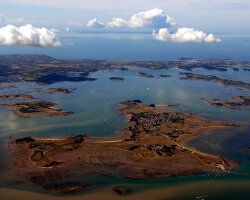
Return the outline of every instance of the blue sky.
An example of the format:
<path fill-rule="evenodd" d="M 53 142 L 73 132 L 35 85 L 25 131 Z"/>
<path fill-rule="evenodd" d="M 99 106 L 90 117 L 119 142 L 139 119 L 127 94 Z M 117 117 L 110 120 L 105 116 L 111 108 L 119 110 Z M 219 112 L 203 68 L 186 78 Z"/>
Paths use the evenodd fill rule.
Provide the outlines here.
<path fill-rule="evenodd" d="M 180 24 L 208 32 L 217 33 L 238 34 L 246 34 L 250 33 L 250 0 L 177 0 L 124 0 L 63 0 L 6 0 L 1 0 L 0 5 L 0 12 L 5 18 L 5 20 L 1 20 L 1 26 L 8 24 L 12 24 L 17 26 L 29 23 L 35 26 L 39 26 L 61 28 L 69 27 L 82 29 L 86 28 L 86 25 L 89 20 L 96 18 L 104 22 L 110 21 L 113 17 L 121 17 L 127 19 L 132 15 L 138 12 L 149 10 L 155 8 L 159 8 L 164 10 Z"/>

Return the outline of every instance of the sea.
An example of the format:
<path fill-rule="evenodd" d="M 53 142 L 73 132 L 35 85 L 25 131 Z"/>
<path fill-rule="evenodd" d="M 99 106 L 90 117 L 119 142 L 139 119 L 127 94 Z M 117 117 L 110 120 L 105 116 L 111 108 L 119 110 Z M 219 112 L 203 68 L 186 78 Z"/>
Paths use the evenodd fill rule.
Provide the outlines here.
<path fill-rule="evenodd" d="M 250 60 L 250 38 L 249 34 L 232 35 L 216 34 L 216 36 L 222 39 L 222 42 L 216 43 L 166 43 L 154 40 L 152 36 L 152 32 L 147 31 L 138 33 L 136 32 L 108 32 L 100 31 L 93 33 L 89 31 L 78 31 L 67 33 L 58 33 L 58 38 L 62 45 L 58 47 L 49 47 L 45 48 L 35 47 L 5 46 L 0 46 L 0 55 L 11 54 L 45 54 L 56 58 L 79 59 L 85 58 L 90 59 L 117 60 L 175 60 L 181 57 L 186 57 L 200 59 L 208 59 L 213 58 L 222 59 L 245 60 Z"/>

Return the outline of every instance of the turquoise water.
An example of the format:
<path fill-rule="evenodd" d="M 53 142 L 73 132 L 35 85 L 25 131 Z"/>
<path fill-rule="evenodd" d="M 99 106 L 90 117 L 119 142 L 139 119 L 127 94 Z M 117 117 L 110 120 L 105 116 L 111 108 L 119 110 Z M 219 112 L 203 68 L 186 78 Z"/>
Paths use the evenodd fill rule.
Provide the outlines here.
<path fill-rule="evenodd" d="M 199 98 L 213 98 L 230 99 L 235 96 L 240 95 L 250 95 L 249 90 L 230 87 L 226 87 L 217 83 L 200 81 L 180 80 L 180 76 L 179 72 L 184 72 L 178 69 L 152 71 L 147 69 L 130 68 L 130 71 L 100 71 L 90 75 L 99 79 L 93 82 L 77 82 L 79 83 L 66 82 L 58 83 L 44 87 L 56 87 L 77 88 L 72 94 L 55 94 L 39 93 L 35 90 L 42 87 L 32 83 L 18 83 L 15 88 L 8 88 L 0 90 L 0 94 L 11 93 L 29 93 L 39 100 L 48 100 L 57 103 L 59 107 L 67 111 L 73 111 L 74 114 L 63 117 L 53 117 L 41 116 L 30 119 L 24 119 L 18 118 L 12 113 L 10 108 L 0 107 L 0 140 L 5 144 L 9 136 L 19 137 L 28 135 L 45 137 L 66 136 L 73 134 L 87 134 L 91 136 L 109 136 L 117 134 L 126 124 L 125 117 L 120 115 L 117 111 L 121 101 L 135 99 L 139 99 L 145 102 L 160 104 L 178 104 L 178 110 L 185 112 L 189 112 L 198 114 L 204 117 L 222 121 L 235 121 L 244 124 L 246 128 L 238 130 L 222 130 L 198 137 L 188 143 L 191 145 L 203 151 L 225 156 L 240 163 L 240 168 L 236 171 L 228 173 L 210 174 L 203 175 L 173 178 L 149 180 L 129 180 L 116 177 L 99 176 L 97 177 L 71 177 L 72 180 L 83 180 L 95 183 L 100 186 L 123 184 L 132 186 L 135 191 L 163 187 L 182 185 L 188 183 L 195 183 L 199 182 L 204 183 L 210 182 L 216 184 L 216 181 L 224 181 L 230 183 L 243 183 L 250 180 L 250 150 L 248 149 L 250 146 L 250 119 L 249 108 L 238 110 L 226 109 L 210 106 Z M 250 72 L 242 71 L 237 72 L 230 70 L 226 72 L 220 72 L 201 70 L 194 70 L 195 73 L 216 75 L 221 77 L 249 82 Z M 0 186 L 30 189 L 31 184 L 14 181 L 14 183 L 10 181 L 2 180 Z M 218 197 L 229 197 L 220 192 L 207 188 L 206 195 L 214 194 Z M 147 78 L 135 76 L 140 71 L 146 72 L 155 76 L 155 78 Z M 109 81 L 110 76 L 117 76 L 125 78 L 125 81 Z M 190 192 L 190 197 L 198 195 L 203 195 L 204 191 L 199 191 L 198 187 L 194 192 Z M 161 74 L 171 74 L 172 78 L 157 78 Z M 240 195 L 248 195 L 249 191 L 242 189 Z M 42 192 L 39 187 L 32 187 L 32 190 Z M 6 103 L 9 101 L 1 101 L 1 103 Z M 0 161 L 0 167 L 4 166 Z M 6 177 L 5 173 L 2 177 Z"/>

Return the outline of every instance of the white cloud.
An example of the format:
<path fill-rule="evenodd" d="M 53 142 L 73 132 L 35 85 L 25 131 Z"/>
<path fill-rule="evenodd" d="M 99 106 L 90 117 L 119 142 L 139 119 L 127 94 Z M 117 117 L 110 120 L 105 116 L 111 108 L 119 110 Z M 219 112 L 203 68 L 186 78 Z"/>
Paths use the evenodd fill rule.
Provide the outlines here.
<path fill-rule="evenodd" d="M 87 23 L 88 28 L 89 27 L 98 28 L 101 28 L 105 26 L 105 24 L 99 21 L 95 18 L 91 20 Z"/>
<path fill-rule="evenodd" d="M 36 28 L 29 24 L 24 26 L 18 27 L 16 27 L 12 25 L 8 25 L 4 27 L 0 28 L 0 45 L 10 45 L 29 46 L 45 47 L 52 46 L 60 46 L 61 44 L 58 40 L 55 33 L 45 28 Z"/>
<path fill-rule="evenodd" d="M 177 24 L 174 18 L 168 15 L 167 14 L 167 18 L 166 23 L 170 25 L 171 26 L 176 26 Z"/>
<path fill-rule="evenodd" d="M 213 42 L 221 42 L 221 39 L 217 38 L 212 34 L 207 34 L 201 31 L 196 30 L 193 28 L 179 28 L 176 33 L 171 34 L 168 30 L 167 28 L 161 28 L 158 33 L 154 30 L 153 31 L 153 37 L 157 40 L 165 42 L 208 42 L 206 43 Z"/>
<path fill-rule="evenodd" d="M 58 30 L 60 29 L 53 28 L 50 29 L 50 30 L 55 33 L 60 31 Z"/>
<path fill-rule="evenodd" d="M 106 27 L 112 28 L 113 27 L 128 27 L 128 25 L 127 21 L 122 18 L 113 18 L 112 21 L 107 23 Z"/>
<path fill-rule="evenodd" d="M 106 26 L 107 28 L 120 27 L 141 28 L 158 28 L 174 26 L 176 25 L 176 22 L 174 18 L 167 15 L 165 11 L 162 9 L 155 8 L 147 11 L 137 13 L 133 15 L 132 15 L 128 21 L 122 18 L 113 18 L 112 21 L 108 22 Z M 88 22 L 87 26 L 92 27 L 104 27 L 104 24 L 96 19 L 95 17 L 94 19 Z"/>
<path fill-rule="evenodd" d="M 72 30 L 68 27 L 66 27 L 65 30 L 66 33 L 68 33 Z"/>
<path fill-rule="evenodd" d="M 129 21 L 129 26 L 137 28 L 146 27 L 158 28 L 163 27 L 176 25 L 175 19 L 171 17 L 166 14 L 166 12 L 161 9 L 156 8 L 144 12 L 140 12 L 132 16 Z"/>

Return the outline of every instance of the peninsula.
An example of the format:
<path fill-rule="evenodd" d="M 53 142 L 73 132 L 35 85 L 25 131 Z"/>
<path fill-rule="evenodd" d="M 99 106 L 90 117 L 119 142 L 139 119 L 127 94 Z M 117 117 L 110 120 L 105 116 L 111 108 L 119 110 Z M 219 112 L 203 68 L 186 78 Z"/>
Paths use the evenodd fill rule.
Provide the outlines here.
<path fill-rule="evenodd" d="M 238 109 L 238 108 L 250 106 L 250 96 L 237 96 L 232 99 L 232 101 L 229 101 L 217 99 L 201 99 L 203 100 L 210 104 L 210 105 L 222 107 L 227 108 L 234 109 Z"/>
<path fill-rule="evenodd" d="M 250 84 L 240 81 L 236 81 L 222 78 L 212 75 L 204 75 L 189 73 L 180 73 L 181 75 L 185 75 L 185 77 L 181 77 L 180 79 L 185 80 L 200 80 L 216 82 L 221 84 L 225 86 L 232 86 L 241 88 L 248 89 L 250 90 Z"/>

